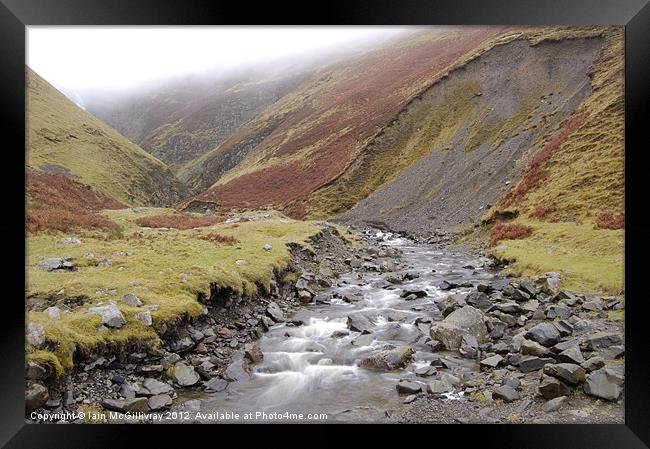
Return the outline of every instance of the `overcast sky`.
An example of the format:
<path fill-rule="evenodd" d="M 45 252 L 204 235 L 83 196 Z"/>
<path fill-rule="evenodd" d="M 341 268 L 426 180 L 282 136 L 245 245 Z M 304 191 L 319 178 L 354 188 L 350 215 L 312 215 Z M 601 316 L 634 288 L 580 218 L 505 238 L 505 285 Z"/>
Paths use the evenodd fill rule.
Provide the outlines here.
<path fill-rule="evenodd" d="M 157 79 L 198 72 L 215 67 L 230 67 L 253 61 L 273 59 L 294 54 L 309 53 L 333 46 L 341 47 L 366 37 L 384 37 L 400 31 L 394 27 L 154 27 L 73 27 L 31 26 L 27 29 L 27 65 L 56 87 L 68 92 L 112 88 L 126 88 Z"/>

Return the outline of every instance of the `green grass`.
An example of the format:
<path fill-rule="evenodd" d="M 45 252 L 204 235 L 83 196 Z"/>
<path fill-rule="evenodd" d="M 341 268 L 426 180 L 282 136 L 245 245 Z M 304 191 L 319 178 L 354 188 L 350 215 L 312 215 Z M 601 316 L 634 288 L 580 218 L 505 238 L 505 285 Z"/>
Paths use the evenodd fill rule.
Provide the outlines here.
<path fill-rule="evenodd" d="M 594 229 L 593 224 L 589 223 L 579 225 L 573 222 L 561 223 L 548 223 L 518 218 L 517 222 L 533 227 L 532 236 L 522 240 L 509 240 L 500 242 L 493 250 L 499 258 L 513 261 L 508 270 L 516 274 L 537 275 L 552 271 L 559 271 L 562 275 L 562 287 L 572 290 L 588 292 L 592 291 L 605 292 L 611 294 L 620 294 L 624 289 L 624 232 L 620 230 L 608 230 Z"/>
<path fill-rule="evenodd" d="M 63 369 L 71 368 L 74 351 L 88 351 L 96 348 L 125 345 L 156 345 L 159 341 L 157 332 L 165 324 L 186 316 L 195 317 L 201 312 L 201 306 L 197 300 L 199 293 L 209 295 L 211 282 L 251 297 L 268 290 L 270 279 L 285 269 L 291 258 L 288 243 L 304 243 L 320 230 L 313 223 L 290 220 L 274 213 L 270 219 L 179 231 L 142 230 L 135 223 L 136 219 L 148 214 L 172 213 L 172 210 L 149 208 L 137 214 L 131 210 L 107 211 L 107 215 L 122 227 L 122 238 L 110 238 L 104 233 L 86 231 L 77 233 L 83 243 L 78 245 L 61 244 L 62 234 L 43 234 L 27 236 L 27 294 L 48 297 L 63 289 L 66 297 L 84 296 L 89 298 L 89 303 L 69 313 L 62 314 L 60 319 L 53 319 L 41 312 L 29 312 L 28 322 L 43 324 L 47 337 L 56 347 L 53 352 Z M 95 330 L 101 324 L 99 315 L 88 314 L 87 308 L 113 300 L 117 304 L 127 320 L 127 324 L 121 329 L 100 333 Z M 154 328 L 145 326 L 133 317 L 141 308 L 127 306 L 121 299 L 127 293 L 135 293 L 145 304 L 158 304 L 160 309 L 152 312 Z M 70 256 L 79 267 L 78 272 L 47 272 L 37 268 L 38 262 L 44 258 Z M 200 238 L 210 232 L 235 237 L 239 243 L 227 245 L 207 241 Z M 104 258 L 111 259 L 112 265 L 105 268 L 96 267 L 97 262 Z M 83 255 L 88 252 L 95 254 L 93 260 L 84 259 Z M 267 243 L 273 247 L 269 252 L 260 249 Z M 120 251 L 132 253 L 128 256 L 113 256 Z M 236 264 L 237 259 L 247 261 L 242 265 Z M 32 353 L 44 357 L 42 352 Z"/>

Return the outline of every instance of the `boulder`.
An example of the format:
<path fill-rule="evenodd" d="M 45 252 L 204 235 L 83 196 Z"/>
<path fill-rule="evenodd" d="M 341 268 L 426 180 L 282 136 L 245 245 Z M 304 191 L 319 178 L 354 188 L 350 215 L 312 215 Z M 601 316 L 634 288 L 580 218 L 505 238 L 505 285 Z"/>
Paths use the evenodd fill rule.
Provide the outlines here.
<path fill-rule="evenodd" d="M 586 348 L 591 351 L 599 349 L 603 349 L 608 348 L 615 345 L 623 345 L 623 339 L 620 333 L 608 333 L 600 332 L 602 333 L 597 333 L 588 338 L 586 342 Z"/>
<path fill-rule="evenodd" d="M 445 280 L 438 284 L 438 288 L 441 290 L 449 290 L 458 287 L 458 285 L 456 284 Z"/>
<path fill-rule="evenodd" d="M 552 323 L 542 322 L 531 328 L 525 335 L 526 338 L 535 341 L 544 346 L 548 347 L 552 346 L 556 344 L 560 341 L 560 334 L 556 327 L 551 324 Z"/>
<path fill-rule="evenodd" d="M 515 389 L 510 386 L 506 385 L 502 385 L 494 389 L 492 393 L 493 399 L 500 399 L 507 403 L 512 402 L 519 399 L 519 395 Z"/>
<path fill-rule="evenodd" d="M 145 378 L 142 385 L 151 395 L 172 394 L 174 393 L 174 388 L 170 385 L 164 382 L 151 378 Z"/>
<path fill-rule="evenodd" d="M 434 380 L 429 382 L 427 386 L 427 391 L 432 394 L 439 394 L 448 393 L 453 391 L 453 387 L 447 381 L 443 380 Z"/>
<path fill-rule="evenodd" d="M 100 403 L 106 409 L 123 413 L 132 412 L 141 412 L 143 413 L 148 411 L 148 399 L 145 397 L 139 397 L 141 398 L 121 399 L 105 399 Z"/>
<path fill-rule="evenodd" d="M 253 363 L 260 363 L 263 359 L 263 354 L 259 346 L 255 343 L 249 343 L 244 346 L 244 353 L 245 357 Z"/>
<path fill-rule="evenodd" d="M 353 331 L 365 333 L 370 332 L 374 328 L 374 324 L 372 322 L 367 316 L 357 313 L 358 314 L 351 315 L 347 317 L 347 328 Z"/>
<path fill-rule="evenodd" d="M 182 361 L 176 363 L 173 368 L 172 373 L 172 377 L 174 381 L 178 386 L 183 387 L 187 387 L 192 386 L 199 382 L 200 377 L 193 367 Z"/>
<path fill-rule="evenodd" d="M 226 389 L 229 383 L 224 379 L 217 377 L 215 377 L 204 383 L 206 391 L 211 392 L 220 392 Z"/>
<path fill-rule="evenodd" d="M 402 394 L 409 395 L 419 393 L 422 389 L 422 385 L 416 382 L 401 380 L 396 386 L 397 392 L 402 395 Z"/>
<path fill-rule="evenodd" d="M 386 370 L 393 370 L 405 367 L 410 361 L 415 351 L 409 347 L 402 347 L 393 349 L 381 351 L 366 358 L 361 360 L 359 366 L 367 369 Z"/>
<path fill-rule="evenodd" d="M 586 381 L 583 388 L 585 393 L 592 396 L 611 401 L 615 401 L 619 398 L 622 391 L 623 379 L 612 370 L 607 368 L 601 368 L 601 369 L 594 371 L 587 376 Z"/>
<path fill-rule="evenodd" d="M 72 259 L 69 257 L 62 258 L 48 258 L 43 260 L 38 263 L 38 268 L 47 271 L 76 271 L 77 269 L 76 265 L 70 261 Z"/>
<path fill-rule="evenodd" d="M 270 244 L 266 244 L 262 246 L 262 250 L 267 252 L 272 250 L 272 246 Z"/>
<path fill-rule="evenodd" d="M 487 342 L 489 337 L 486 326 L 483 320 L 485 315 L 479 310 L 471 306 L 465 306 L 449 314 L 443 321 L 432 327 L 431 332 L 431 337 L 441 342 L 444 348 L 450 350 L 454 350 L 460 348 L 463 335 L 471 335 L 480 343 Z"/>
<path fill-rule="evenodd" d="M 34 382 L 30 382 L 27 386 L 25 392 L 25 407 L 28 414 L 35 410 L 44 407 L 47 402 L 49 398 L 49 393 L 47 388 L 43 385 L 39 383 Z"/>
<path fill-rule="evenodd" d="M 44 312 L 47 315 L 51 318 L 55 319 L 59 319 L 61 315 L 61 311 L 60 307 L 52 306 L 45 309 Z"/>
<path fill-rule="evenodd" d="M 553 399 L 557 397 L 563 396 L 567 396 L 570 392 L 569 387 L 562 382 L 557 378 L 545 375 L 542 376 L 538 389 L 539 393 L 546 399 Z"/>
<path fill-rule="evenodd" d="M 148 400 L 148 405 L 149 409 L 154 411 L 159 410 L 165 409 L 172 405 L 172 398 L 167 394 L 161 394 L 159 395 L 151 396 Z"/>
<path fill-rule="evenodd" d="M 541 345 L 535 341 L 524 339 L 521 345 L 521 349 L 520 350 L 523 355 L 530 355 L 539 357 L 543 357 L 549 355 L 550 351 L 549 349 Z"/>
<path fill-rule="evenodd" d="M 139 312 L 134 315 L 135 318 L 147 326 L 152 326 L 153 322 L 152 316 L 150 311 L 142 311 L 144 312 Z"/>
<path fill-rule="evenodd" d="M 465 299 L 466 303 L 481 310 L 486 311 L 492 307 L 492 302 L 487 294 L 483 292 L 472 292 L 467 295 Z"/>
<path fill-rule="evenodd" d="M 231 381 L 235 381 L 246 380 L 250 379 L 250 374 L 247 366 L 243 358 L 234 360 L 226 369 L 223 374 L 224 378 Z"/>
<path fill-rule="evenodd" d="M 301 289 L 302 290 L 298 290 L 298 299 L 301 303 L 306 304 L 311 302 L 314 296 L 311 292 L 307 290 Z"/>
<path fill-rule="evenodd" d="M 285 321 L 285 318 L 283 313 L 277 303 L 273 302 L 271 302 L 267 307 L 266 312 L 268 316 L 276 322 L 281 322 Z"/>
<path fill-rule="evenodd" d="M 546 317 L 551 320 L 556 318 L 565 319 L 569 318 L 572 314 L 571 308 L 565 305 L 561 304 L 551 304 L 546 307 Z"/>
<path fill-rule="evenodd" d="M 102 323 L 106 326 L 112 328 L 121 328 L 125 323 L 126 325 L 126 320 L 119 309 L 115 304 L 108 304 L 108 305 L 97 307 L 92 307 L 88 309 L 88 313 L 99 315 L 102 319 Z"/>
<path fill-rule="evenodd" d="M 40 324 L 31 323 L 26 326 L 26 342 L 31 345 L 38 347 L 42 346 L 45 342 L 45 331 L 44 327 Z"/>
<path fill-rule="evenodd" d="M 569 363 L 561 363 L 557 364 L 548 364 L 544 366 L 544 374 L 555 377 L 568 384 L 575 385 L 584 381 L 586 373 L 584 369 L 578 365 Z"/>
<path fill-rule="evenodd" d="M 504 313 L 510 314 L 514 314 L 519 313 L 522 311 L 522 307 L 516 302 L 510 301 L 504 301 L 506 302 L 499 303 L 495 305 L 496 309 Z"/>
<path fill-rule="evenodd" d="M 596 371 L 605 366 L 605 363 L 602 357 L 596 356 L 590 358 L 582 363 L 581 364 L 582 367 L 588 372 Z"/>
<path fill-rule="evenodd" d="M 478 342 L 476 338 L 471 335 L 467 334 L 462 336 L 461 343 L 459 350 L 460 354 L 467 358 L 471 359 L 476 357 L 478 350 Z"/>
<path fill-rule="evenodd" d="M 503 363 L 504 359 L 503 357 L 497 354 L 490 357 L 488 357 L 480 361 L 480 366 L 485 367 L 491 368 L 495 368 L 501 364 Z"/>
<path fill-rule="evenodd" d="M 135 307 L 139 307 L 144 306 L 142 302 L 136 295 L 132 293 L 125 294 L 122 298 L 124 302 L 130 306 Z"/>
<path fill-rule="evenodd" d="M 575 345 L 559 353 L 557 357 L 558 361 L 564 363 L 582 364 L 585 360 L 578 346 Z"/>
<path fill-rule="evenodd" d="M 553 358 L 542 358 L 534 356 L 524 356 L 516 363 L 520 371 L 526 373 L 536 371 L 542 368 L 547 364 L 556 362 Z"/>
<path fill-rule="evenodd" d="M 548 413 L 551 412 L 559 410 L 568 400 L 568 396 L 560 396 L 546 402 L 543 406 L 543 410 Z"/>
<path fill-rule="evenodd" d="M 405 298 L 411 295 L 415 295 L 417 298 L 426 297 L 427 295 L 427 291 L 419 288 L 405 288 L 402 292 L 400 296 L 400 297 Z"/>

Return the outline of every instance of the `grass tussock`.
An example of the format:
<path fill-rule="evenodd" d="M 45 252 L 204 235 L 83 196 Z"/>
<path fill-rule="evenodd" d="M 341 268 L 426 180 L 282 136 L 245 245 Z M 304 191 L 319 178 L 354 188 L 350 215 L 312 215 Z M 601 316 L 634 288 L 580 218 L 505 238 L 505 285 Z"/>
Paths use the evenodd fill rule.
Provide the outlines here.
<path fill-rule="evenodd" d="M 513 240 L 526 238 L 532 234 L 532 227 L 517 223 L 497 223 L 492 228 L 490 234 L 490 245 L 495 246 L 500 240 Z"/>
<path fill-rule="evenodd" d="M 184 230 L 210 226 L 214 225 L 223 221 L 223 217 L 217 216 L 210 216 L 187 213 L 174 213 L 170 214 L 163 214 L 147 216 L 136 219 L 136 224 L 143 227 L 158 228 L 170 228 Z"/>
<path fill-rule="evenodd" d="M 137 212 L 131 209 L 105 211 L 106 217 L 119 224 L 124 236 L 110 239 L 104 231 L 85 234 L 80 245 L 63 245 L 60 233 L 41 233 L 28 236 L 27 253 L 27 296 L 52 297 L 62 289 L 66 297 L 87 296 L 88 302 L 55 319 L 39 311 L 29 311 L 27 322 L 43 324 L 49 345 L 38 353 L 33 347 L 26 350 L 34 357 L 54 357 L 63 370 L 72 368 L 75 357 L 110 348 L 140 348 L 160 344 L 159 333 L 164 325 L 184 317 L 197 317 L 201 310 L 199 294 L 209 298 L 212 284 L 231 289 L 236 293 L 252 297 L 269 288 L 270 279 L 287 267 L 291 257 L 288 245 L 292 243 L 306 244 L 308 239 L 320 231 L 313 224 L 278 217 L 242 222 L 236 227 L 220 222 L 212 228 L 174 229 L 165 232 L 155 229 L 143 230 L 136 221 L 146 215 L 176 215 L 172 209 L 143 208 Z M 96 332 L 101 323 L 100 316 L 88 313 L 87 308 L 115 301 L 128 322 L 120 329 Z M 75 272 L 50 272 L 39 269 L 37 264 L 44 258 L 70 256 L 79 269 Z M 136 294 L 145 305 L 158 305 L 152 312 L 153 327 L 146 326 L 134 317 L 142 308 L 129 306 L 121 300 L 126 293 Z M 97 262 L 105 258 L 112 262 L 110 266 L 100 267 Z M 266 243 L 272 246 L 272 251 L 261 250 Z M 215 244 L 215 239 L 219 240 L 225 244 Z"/>
<path fill-rule="evenodd" d="M 232 236 L 227 236 L 217 233 L 211 232 L 199 238 L 211 242 L 229 245 L 232 245 L 240 242 Z"/>

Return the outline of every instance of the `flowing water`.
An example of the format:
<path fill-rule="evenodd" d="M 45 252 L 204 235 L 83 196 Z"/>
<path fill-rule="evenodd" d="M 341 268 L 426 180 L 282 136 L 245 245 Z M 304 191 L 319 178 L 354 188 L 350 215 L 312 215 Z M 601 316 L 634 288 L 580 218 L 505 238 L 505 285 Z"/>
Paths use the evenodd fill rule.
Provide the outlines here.
<path fill-rule="evenodd" d="M 277 414 L 326 413 L 328 421 L 379 421 L 386 418 L 386 411 L 398 409 L 405 397 L 398 395 L 395 387 L 400 379 L 416 379 L 413 370 L 426 365 L 440 352 L 433 353 L 424 342 L 423 334 L 417 325 L 424 319 L 443 319 L 435 303 L 450 294 L 471 290 L 467 287 L 444 291 L 437 287 L 444 280 L 460 284 L 492 279 L 495 273 L 474 256 L 464 253 L 456 253 L 384 234 L 378 233 L 382 245 L 398 247 L 403 253 L 398 272 L 418 273 L 419 277 L 387 289 L 385 279 L 390 273 L 352 271 L 338 278 L 336 285 L 330 289 L 332 293 L 356 292 L 360 300 L 351 304 L 334 297 L 329 304 L 309 304 L 291 318 L 305 322 L 303 326 L 292 326 L 285 323 L 274 326 L 257 342 L 264 355 L 263 361 L 253 366 L 251 380 L 230 383 L 226 390 L 203 398 L 200 413 L 252 413 L 258 421 L 277 420 Z M 386 372 L 380 372 L 358 367 L 359 360 L 381 350 L 408 345 L 416 350 L 412 362 L 404 369 Z M 355 314 L 367 315 L 374 323 L 373 333 L 361 336 L 358 332 L 347 332 L 347 318 Z M 428 296 L 408 301 L 399 296 L 404 288 L 425 290 Z M 475 362 L 461 360 L 457 370 L 478 370 Z"/>

